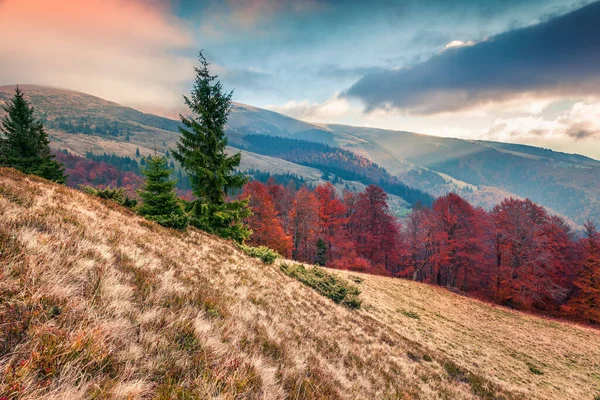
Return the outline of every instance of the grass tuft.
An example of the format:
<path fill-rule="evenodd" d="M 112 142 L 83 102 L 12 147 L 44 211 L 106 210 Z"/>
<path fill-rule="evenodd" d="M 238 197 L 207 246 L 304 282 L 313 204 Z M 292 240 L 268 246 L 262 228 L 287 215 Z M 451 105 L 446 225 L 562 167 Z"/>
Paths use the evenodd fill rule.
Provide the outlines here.
<path fill-rule="evenodd" d="M 356 309 L 360 308 L 362 301 L 359 299 L 360 291 L 356 286 L 351 285 L 345 280 L 325 271 L 324 269 L 315 266 L 307 269 L 304 265 L 300 264 L 283 263 L 280 267 L 285 274 L 298 280 L 308 286 L 314 289 L 320 294 L 331 299 L 336 303 L 345 305 L 351 308 Z"/>

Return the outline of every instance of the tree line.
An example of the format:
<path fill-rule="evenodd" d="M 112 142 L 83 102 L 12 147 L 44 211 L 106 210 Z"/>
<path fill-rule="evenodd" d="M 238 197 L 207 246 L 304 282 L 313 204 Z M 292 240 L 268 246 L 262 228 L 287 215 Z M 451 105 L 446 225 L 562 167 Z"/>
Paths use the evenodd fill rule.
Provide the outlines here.
<path fill-rule="evenodd" d="M 303 187 L 295 191 L 292 185 L 283 186 L 272 180 L 266 184 L 256 181 L 245 184 L 241 197 L 247 199 L 254 214 L 245 220 L 253 232 L 249 244 L 274 248 L 283 255 L 299 261 L 331 267 L 406 278 L 444 287 L 513 308 L 600 324 L 600 234 L 592 221 L 585 224 L 585 237 L 579 238 L 561 217 L 551 215 L 542 207 L 528 200 L 506 199 L 489 212 L 473 206 L 454 193 L 438 198 L 431 207 L 415 207 L 403 225 L 391 215 L 387 205 L 387 195 L 381 188 L 371 185 L 363 193 L 338 192 L 330 183 L 322 185 L 313 190 Z"/>

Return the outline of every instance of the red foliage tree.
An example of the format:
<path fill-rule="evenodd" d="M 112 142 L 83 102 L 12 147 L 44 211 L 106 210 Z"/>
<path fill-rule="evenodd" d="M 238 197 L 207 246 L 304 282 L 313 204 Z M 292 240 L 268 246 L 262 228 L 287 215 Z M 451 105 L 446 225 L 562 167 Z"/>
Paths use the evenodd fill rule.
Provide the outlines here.
<path fill-rule="evenodd" d="M 586 237 L 582 241 L 581 245 L 582 257 L 582 263 L 574 282 L 576 290 L 572 299 L 563 307 L 563 311 L 568 315 L 576 319 L 598 324 L 600 324 L 600 236 L 595 225 L 592 222 L 588 221 L 585 226 Z"/>
<path fill-rule="evenodd" d="M 293 242 L 292 255 L 294 259 L 306 262 L 314 263 L 316 252 L 317 235 L 319 227 L 319 202 L 313 193 L 304 186 L 297 193 L 290 214 L 290 230 Z"/>
<path fill-rule="evenodd" d="M 356 245 L 356 250 L 358 255 L 370 261 L 373 266 L 381 272 L 390 272 L 394 273 L 399 271 L 399 260 L 397 248 L 398 232 L 398 224 L 396 220 L 389 212 L 387 201 L 387 194 L 379 187 L 371 185 L 366 188 L 365 192 L 359 194 L 354 206 L 355 212 L 350 216 L 351 235 Z"/>
<path fill-rule="evenodd" d="M 466 291 L 480 284 L 476 281 L 480 278 L 477 270 L 483 268 L 487 261 L 486 256 L 486 233 L 481 229 L 482 221 L 486 216 L 484 212 L 480 212 L 474 208 L 466 201 L 453 192 L 436 200 L 433 206 L 434 230 L 433 235 L 434 247 L 432 260 L 434 279 L 436 284 L 460 289 Z"/>
<path fill-rule="evenodd" d="M 346 230 L 348 219 L 346 216 L 346 209 L 344 205 L 337 196 L 336 191 L 331 182 L 316 188 L 314 192 L 319 202 L 319 238 L 324 242 L 326 251 L 325 255 L 327 263 L 330 265 L 334 260 L 341 259 L 351 246 L 350 239 Z"/>
<path fill-rule="evenodd" d="M 285 257 L 291 256 L 291 238 L 286 235 L 280 221 L 277 217 L 277 213 L 273 204 L 272 199 L 265 186 L 261 183 L 257 181 L 253 181 L 246 184 L 243 188 L 242 198 L 247 198 L 249 201 L 249 205 L 253 213 L 246 221 L 252 232 L 252 234 L 247 243 L 258 246 L 263 245 L 272 248 Z"/>
<path fill-rule="evenodd" d="M 568 287 L 563 286 L 562 272 L 565 268 L 564 259 L 558 255 L 569 245 L 567 240 L 570 235 L 565 224 L 552 219 L 544 209 L 529 200 L 511 199 L 505 200 L 494 208 L 492 215 L 496 226 L 497 246 L 496 281 L 495 290 L 498 300 L 504 304 L 526 309 L 537 308 L 547 310 L 550 304 L 557 304 L 568 295 Z"/>

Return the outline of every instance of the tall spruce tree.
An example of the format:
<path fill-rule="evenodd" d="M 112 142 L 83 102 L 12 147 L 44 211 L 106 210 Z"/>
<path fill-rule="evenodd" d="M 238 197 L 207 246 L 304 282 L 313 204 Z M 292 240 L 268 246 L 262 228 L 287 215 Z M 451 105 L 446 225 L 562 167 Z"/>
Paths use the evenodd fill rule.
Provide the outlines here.
<path fill-rule="evenodd" d="M 65 183 L 66 179 L 63 166 L 54 159 L 49 147 L 49 140 L 41 122 L 34 117 L 34 109 L 24 97 L 23 93 L 17 85 L 15 92 L 15 96 L 3 107 L 7 114 L 3 119 L 0 129 L 0 165 L 14 168 L 28 174 L 33 174 L 60 183 Z"/>
<path fill-rule="evenodd" d="M 185 214 L 180 201 L 177 197 L 175 191 L 176 180 L 169 179 L 173 171 L 168 168 L 166 158 L 157 156 L 151 156 L 146 161 L 146 168 L 141 170 L 146 179 L 145 183 L 139 194 L 143 202 L 139 210 L 141 215 L 162 225 L 170 228 L 183 229 L 187 227 L 189 218 Z"/>
<path fill-rule="evenodd" d="M 251 214 L 246 202 L 241 200 L 226 202 L 227 194 L 230 190 L 241 188 L 248 178 L 235 172 L 235 168 L 240 165 L 241 153 L 228 156 L 225 150 L 228 142 L 225 132 L 225 127 L 231 108 L 231 100 L 233 92 L 225 92 L 217 76 L 210 74 L 209 64 L 201 51 L 199 55 L 200 66 L 195 68 L 196 76 L 190 97 L 183 97 L 193 116 L 180 116 L 183 125 L 179 128 L 181 135 L 176 149 L 172 151 L 173 156 L 183 167 L 189 176 L 193 193 L 198 199 L 191 203 L 191 224 L 206 231 L 241 242 L 248 238 L 251 232 L 241 221 Z"/>

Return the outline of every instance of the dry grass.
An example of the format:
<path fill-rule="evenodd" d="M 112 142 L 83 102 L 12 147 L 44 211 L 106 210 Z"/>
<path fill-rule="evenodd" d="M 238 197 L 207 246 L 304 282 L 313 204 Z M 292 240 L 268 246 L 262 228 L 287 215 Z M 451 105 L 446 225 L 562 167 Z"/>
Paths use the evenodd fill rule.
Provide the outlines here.
<path fill-rule="evenodd" d="M 337 304 L 282 273 L 277 265 L 267 265 L 245 255 L 229 243 L 193 229 L 183 234 L 155 225 L 114 204 L 7 169 L 0 169 L 0 398 L 46 399 L 111 398 L 193 399 L 351 399 L 592 398 L 599 378 L 599 335 L 596 331 L 513 313 L 410 282 L 354 274 L 349 278 L 361 288 L 364 308 L 356 311 Z M 527 362 L 542 371 L 544 375 L 531 374 Z M 406 317 L 415 312 L 419 318 Z"/>
<path fill-rule="evenodd" d="M 419 343 L 428 349 L 437 349 L 457 364 L 481 376 L 489 377 L 498 385 L 509 390 L 524 392 L 527 398 L 560 399 L 591 399 L 600 394 L 600 330 L 533 316 L 453 294 L 441 288 L 406 281 L 368 275 L 335 271 L 342 276 L 360 276 L 364 281 L 359 285 L 364 306 L 377 321 L 387 325 L 406 338 Z"/>

